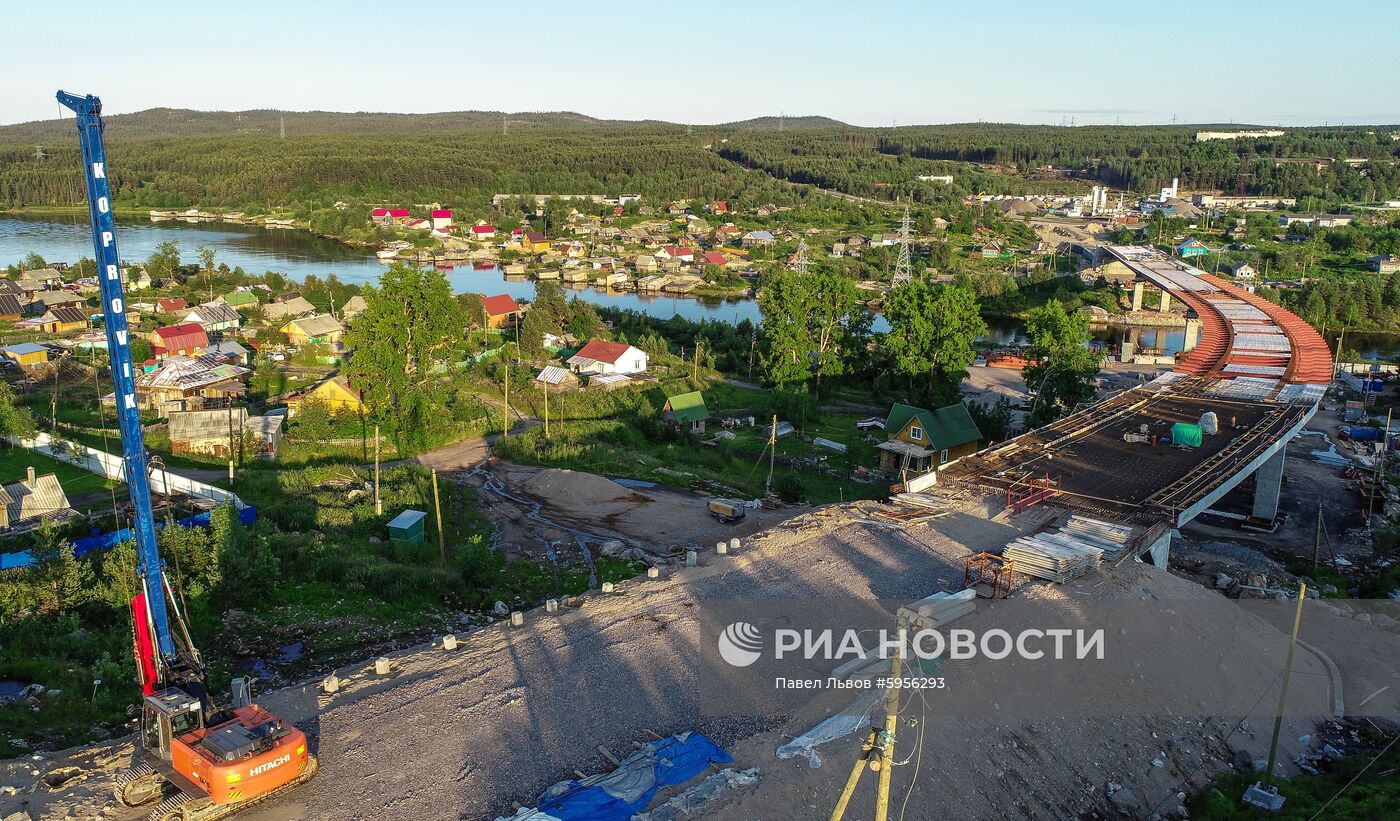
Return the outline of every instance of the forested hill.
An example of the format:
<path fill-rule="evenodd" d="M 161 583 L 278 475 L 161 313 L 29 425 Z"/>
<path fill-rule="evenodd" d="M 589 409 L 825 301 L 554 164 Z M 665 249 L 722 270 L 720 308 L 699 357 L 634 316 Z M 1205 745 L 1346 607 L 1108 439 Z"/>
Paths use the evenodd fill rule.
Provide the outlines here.
<path fill-rule="evenodd" d="M 463 111 L 416 114 L 404 113 L 254 110 L 240 111 L 201 111 L 173 108 L 159 108 L 104 117 L 109 141 L 141 138 L 218 136 L 243 134 L 280 135 L 285 127 L 287 135 L 362 134 L 435 134 L 466 129 L 527 130 L 556 130 L 670 126 L 683 129 L 684 125 L 654 120 L 607 120 L 572 112 L 527 112 Z M 73 137 L 73 120 L 66 118 L 0 126 L 0 144 L 15 143 L 43 144 Z M 702 129 L 769 130 L 811 130 L 849 127 L 840 121 L 820 116 L 779 117 L 767 116 L 716 125 L 694 125 Z"/>

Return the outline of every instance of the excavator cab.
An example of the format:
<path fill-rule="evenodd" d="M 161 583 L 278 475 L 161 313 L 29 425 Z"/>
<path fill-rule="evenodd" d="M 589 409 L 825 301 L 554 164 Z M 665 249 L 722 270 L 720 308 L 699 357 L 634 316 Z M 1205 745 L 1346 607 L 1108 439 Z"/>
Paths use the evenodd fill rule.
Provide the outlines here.
<path fill-rule="evenodd" d="M 179 689 L 170 688 L 144 698 L 142 723 L 143 745 L 146 750 L 157 755 L 166 762 L 170 762 L 173 741 L 191 732 L 202 729 L 204 725 L 203 707 L 199 699 Z"/>

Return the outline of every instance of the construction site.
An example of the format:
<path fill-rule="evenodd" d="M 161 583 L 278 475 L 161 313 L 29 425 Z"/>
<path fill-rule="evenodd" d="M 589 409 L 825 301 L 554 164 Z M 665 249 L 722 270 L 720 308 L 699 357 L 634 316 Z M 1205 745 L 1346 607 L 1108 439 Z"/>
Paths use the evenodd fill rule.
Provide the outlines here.
<path fill-rule="evenodd" d="M 318 679 L 256 695 L 257 707 L 296 727 L 321 763 L 313 778 L 241 809 L 240 819 L 458 818 L 527 821 L 580 818 L 808 819 L 829 817 L 841 800 L 852 818 L 868 817 L 872 805 L 908 818 L 1184 817 L 1187 798 L 1230 772 L 1293 774 L 1347 748 L 1357 721 L 1382 722 L 1399 712 L 1400 624 L 1382 603 L 1294 596 L 1280 612 L 1248 613 L 1218 585 L 1203 585 L 1169 570 L 1179 531 L 1204 515 L 1224 540 L 1241 521 L 1265 532 L 1277 525 L 1288 447 L 1314 419 L 1332 376 L 1325 343 L 1293 316 L 1202 273 L 1141 249 L 1109 248 L 1151 287 L 1190 306 L 1202 338 L 1172 371 L 993 448 L 963 458 L 883 502 L 768 511 L 737 528 L 706 523 L 700 496 L 616 484 L 599 476 L 494 463 L 484 446 L 445 474 L 476 486 L 497 525 L 498 547 L 526 554 L 588 549 L 586 542 L 613 539 L 650 568 L 637 578 L 515 612 L 418 646 L 329 671 Z M 1230 698 L 1181 706 L 1145 681 L 1134 695 L 1144 706 L 1079 715 L 1056 711 L 940 710 L 935 693 L 894 688 L 879 697 L 836 689 L 780 710 L 748 714 L 712 708 L 726 693 L 707 672 L 717 657 L 716 635 L 703 613 L 738 602 L 780 602 L 902 601 L 895 618 L 982 631 L 1028 627 L 997 601 L 1028 603 L 1091 624 L 1112 604 L 1145 609 L 1155 634 L 1132 633 L 1139 649 L 1166 637 L 1212 638 L 1227 623 L 1221 658 L 1190 671 L 1195 681 Z M 113 779 L 140 758 L 132 739 L 0 764 L 0 819 L 146 818 L 149 807 L 125 807 L 113 798 Z M 890 673 L 889 659 L 817 667 L 834 682 L 876 681 Z M 945 668 L 951 684 L 996 681 L 997 662 L 981 659 Z M 1220 523 L 1211 507 L 1253 485 L 1247 513 Z M 855 779 L 873 755 L 894 772 L 884 785 Z M 1295 601 L 1303 630 L 1289 639 Z M 1290 591 L 1264 591 L 1258 598 L 1289 598 Z"/>

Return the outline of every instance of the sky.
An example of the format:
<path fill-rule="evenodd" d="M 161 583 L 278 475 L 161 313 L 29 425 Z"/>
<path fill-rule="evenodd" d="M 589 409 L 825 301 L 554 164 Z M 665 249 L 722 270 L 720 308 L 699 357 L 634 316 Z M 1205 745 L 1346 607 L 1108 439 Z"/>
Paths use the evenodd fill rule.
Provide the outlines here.
<path fill-rule="evenodd" d="M 762 0 L 691 2 L 476 2 L 414 3 L 370 2 L 104 3 L 51 1 L 18 11 L 0 6 L 6 32 L 0 98 L 0 124 L 59 117 L 54 90 L 98 94 L 108 115 L 164 107 L 216 110 L 262 109 L 418 112 L 467 110 L 574 111 L 597 117 L 706 124 L 779 114 L 820 114 L 865 127 L 979 121 L 1064 124 L 1243 123 L 1294 125 L 1400 123 L 1400 74 L 1380 32 L 1400 30 L 1400 1 L 1352 0 L 1323 4 L 1293 0 L 1185 0 L 1157 1 L 1003 0 L 899 2 Z"/>

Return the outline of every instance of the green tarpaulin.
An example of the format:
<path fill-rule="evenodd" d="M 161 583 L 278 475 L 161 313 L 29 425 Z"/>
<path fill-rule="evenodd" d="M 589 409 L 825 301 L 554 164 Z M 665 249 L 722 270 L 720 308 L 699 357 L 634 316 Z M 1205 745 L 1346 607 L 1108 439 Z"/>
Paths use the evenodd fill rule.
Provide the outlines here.
<path fill-rule="evenodd" d="M 1174 445 L 1181 446 L 1198 447 L 1202 444 L 1203 436 L 1201 427 L 1195 424 L 1177 423 L 1172 426 L 1172 441 Z"/>

